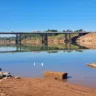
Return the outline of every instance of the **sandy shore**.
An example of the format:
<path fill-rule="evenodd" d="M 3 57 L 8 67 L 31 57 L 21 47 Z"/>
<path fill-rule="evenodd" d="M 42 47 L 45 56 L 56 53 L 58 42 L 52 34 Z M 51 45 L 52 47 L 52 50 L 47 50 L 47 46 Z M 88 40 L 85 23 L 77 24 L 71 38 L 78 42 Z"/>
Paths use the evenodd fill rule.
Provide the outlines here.
<path fill-rule="evenodd" d="M 96 96 L 96 89 L 88 88 L 77 85 L 73 85 L 66 82 L 56 80 L 44 78 L 23 78 L 21 79 L 8 79 L 1 81 L 0 82 L 0 96 Z"/>

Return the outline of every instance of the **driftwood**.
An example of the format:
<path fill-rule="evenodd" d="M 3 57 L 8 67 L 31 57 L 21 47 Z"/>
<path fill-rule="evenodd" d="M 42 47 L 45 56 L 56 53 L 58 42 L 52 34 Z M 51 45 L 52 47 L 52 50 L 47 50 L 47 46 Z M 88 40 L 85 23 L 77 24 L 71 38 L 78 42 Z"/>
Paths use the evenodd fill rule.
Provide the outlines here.
<path fill-rule="evenodd" d="M 44 72 L 44 77 L 47 77 L 57 79 L 67 79 L 67 73 L 61 72 L 52 72 L 48 71 L 50 72 Z"/>

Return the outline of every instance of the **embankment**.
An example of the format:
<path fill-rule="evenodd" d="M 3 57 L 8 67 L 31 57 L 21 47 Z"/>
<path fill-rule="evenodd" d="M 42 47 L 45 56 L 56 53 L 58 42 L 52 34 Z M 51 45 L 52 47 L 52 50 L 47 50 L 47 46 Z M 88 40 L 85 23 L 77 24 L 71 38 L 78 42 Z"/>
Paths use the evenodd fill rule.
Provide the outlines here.
<path fill-rule="evenodd" d="M 15 41 L 13 40 L 0 40 L 0 45 L 15 45 Z"/>
<path fill-rule="evenodd" d="M 96 49 L 96 33 L 89 33 L 85 35 L 78 38 L 76 42 L 78 43 L 76 44 L 80 44 L 78 45 L 83 46 L 90 49 Z"/>
<path fill-rule="evenodd" d="M 38 39 L 24 39 L 20 42 L 24 45 L 28 45 L 26 44 L 31 45 L 37 45 L 41 46 L 42 44 L 42 40 L 37 38 Z"/>
<path fill-rule="evenodd" d="M 23 45 L 28 45 L 26 44 L 35 45 L 42 45 L 42 39 L 38 38 L 40 39 L 37 38 L 35 39 L 23 39 L 22 42 Z M 64 44 L 64 38 L 50 38 L 49 36 L 48 41 L 48 45 L 59 44 Z"/>

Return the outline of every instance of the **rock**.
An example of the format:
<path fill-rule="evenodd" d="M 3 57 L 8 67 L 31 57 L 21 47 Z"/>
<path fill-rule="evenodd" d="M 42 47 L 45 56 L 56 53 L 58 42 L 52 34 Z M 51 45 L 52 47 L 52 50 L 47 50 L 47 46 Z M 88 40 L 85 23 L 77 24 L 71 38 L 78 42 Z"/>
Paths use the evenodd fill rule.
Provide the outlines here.
<path fill-rule="evenodd" d="M 4 78 L 3 77 L 3 72 L 0 72 L 0 79 Z"/>
<path fill-rule="evenodd" d="M 4 72 L 0 71 L 0 79 L 4 79 L 2 78 L 7 79 L 11 77 L 12 77 L 9 72 Z"/>
<path fill-rule="evenodd" d="M 61 72 L 52 72 L 48 71 L 50 72 L 44 72 L 44 77 L 47 77 L 57 79 L 67 79 L 67 73 Z"/>
<path fill-rule="evenodd" d="M 96 68 L 96 64 L 94 63 L 92 64 L 88 64 L 86 65 L 92 67 Z"/>
<path fill-rule="evenodd" d="M 7 77 L 2 78 L 5 79 L 5 80 L 9 78 Z"/>
<path fill-rule="evenodd" d="M 15 76 L 15 79 L 20 79 L 22 77 L 18 76 Z"/>
<path fill-rule="evenodd" d="M 6 78 L 7 77 L 11 74 L 8 72 L 3 72 L 3 74 Z"/>
<path fill-rule="evenodd" d="M 14 77 L 11 75 L 6 76 L 9 78 Z"/>
<path fill-rule="evenodd" d="M 0 77 L 1 81 L 4 79 L 9 79 L 14 76 L 10 75 L 12 74 L 8 72 L 0 71 Z M 13 77 L 16 79 L 20 79 L 22 77 L 18 76 Z M 0 70 L 2 70 L 1 67 Z"/>

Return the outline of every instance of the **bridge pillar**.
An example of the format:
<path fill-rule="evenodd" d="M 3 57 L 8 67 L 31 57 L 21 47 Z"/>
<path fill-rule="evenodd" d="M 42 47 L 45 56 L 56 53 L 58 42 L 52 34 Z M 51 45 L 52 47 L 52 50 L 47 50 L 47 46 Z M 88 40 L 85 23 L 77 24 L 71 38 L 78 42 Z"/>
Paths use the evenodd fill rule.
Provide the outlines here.
<path fill-rule="evenodd" d="M 71 42 L 69 42 L 69 50 L 70 52 L 72 48 L 71 47 Z"/>
<path fill-rule="evenodd" d="M 42 44 L 43 42 L 46 46 L 48 43 L 48 35 L 49 34 L 46 33 L 42 34 Z"/>
<path fill-rule="evenodd" d="M 65 33 L 65 43 L 71 42 L 71 33 Z"/>
<path fill-rule="evenodd" d="M 68 43 L 65 43 L 65 50 L 68 50 Z"/>
<path fill-rule="evenodd" d="M 19 37 L 17 33 L 16 35 L 16 44 L 18 44 L 18 37 Z"/>
<path fill-rule="evenodd" d="M 16 34 L 16 44 L 21 44 L 21 35 L 23 34 Z"/>
<path fill-rule="evenodd" d="M 69 33 L 69 40 L 71 43 L 71 33 Z"/>
<path fill-rule="evenodd" d="M 65 33 L 65 41 L 64 39 L 65 43 L 68 42 L 68 36 L 67 35 L 69 34 Z"/>
<path fill-rule="evenodd" d="M 21 45 L 21 34 L 19 34 L 19 42 Z"/>

